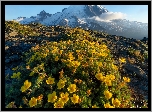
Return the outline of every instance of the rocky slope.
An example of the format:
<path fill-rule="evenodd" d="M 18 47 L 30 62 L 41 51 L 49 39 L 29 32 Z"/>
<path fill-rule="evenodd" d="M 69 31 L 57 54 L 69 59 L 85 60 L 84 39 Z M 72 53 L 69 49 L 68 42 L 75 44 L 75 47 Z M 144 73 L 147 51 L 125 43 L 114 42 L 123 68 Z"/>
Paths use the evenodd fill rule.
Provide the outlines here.
<path fill-rule="evenodd" d="M 94 37 L 98 37 L 96 38 L 99 39 L 99 42 L 103 42 L 107 44 L 108 47 L 113 55 L 115 62 L 116 65 L 120 65 L 119 61 L 119 57 L 123 57 L 126 58 L 127 62 L 126 64 L 119 68 L 119 70 L 122 76 L 127 76 L 131 78 L 130 88 L 132 88 L 132 91 L 135 98 L 135 103 L 139 106 L 144 104 L 140 102 L 143 102 L 143 100 L 148 100 L 148 39 L 146 38 L 141 39 L 143 40 L 139 40 L 123 37 L 122 36 L 110 35 L 106 34 L 106 33 L 89 30 Z M 16 28 L 17 24 L 19 29 L 20 28 L 24 26 L 17 23 L 11 22 L 6 22 L 5 37 L 5 71 L 6 83 L 11 83 L 12 68 L 16 67 L 18 65 L 22 65 L 24 62 L 21 57 L 22 57 L 24 53 L 30 49 L 32 47 L 37 45 L 37 44 L 41 45 L 47 43 L 45 42 L 54 41 L 59 41 L 62 37 L 65 32 L 69 29 L 72 29 L 69 27 L 53 26 L 49 26 L 49 27 L 38 24 L 31 24 L 24 27 L 28 27 L 35 30 L 35 34 L 31 34 L 31 35 L 24 33 L 19 33 L 19 32 Z"/>

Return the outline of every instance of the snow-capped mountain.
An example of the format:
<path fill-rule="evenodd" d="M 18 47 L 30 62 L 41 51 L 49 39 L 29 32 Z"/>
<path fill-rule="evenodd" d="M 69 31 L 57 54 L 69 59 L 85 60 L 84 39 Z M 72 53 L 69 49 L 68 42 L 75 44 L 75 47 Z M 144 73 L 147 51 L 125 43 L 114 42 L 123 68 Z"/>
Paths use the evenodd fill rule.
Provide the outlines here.
<path fill-rule="evenodd" d="M 67 8 L 65 8 L 61 11 L 63 12 L 58 12 L 54 14 L 50 14 L 45 12 L 44 10 L 40 12 L 37 16 L 32 16 L 29 18 L 25 18 L 25 17 L 21 19 L 18 18 L 16 21 L 18 21 L 22 24 L 27 24 L 33 22 L 38 22 L 45 25 L 57 25 L 75 27 L 81 27 L 85 29 L 89 29 L 93 30 L 102 31 L 106 32 L 112 35 L 116 35 L 123 36 L 130 38 L 136 38 L 141 39 L 144 37 L 148 37 L 148 24 L 134 21 L 130 21 L 123 19 L 117 19 L 109 20 L 111 21 L 102 18 L 102 15 L 107 14 L 110 12 L 104 7 L 100 5 L 72 5 Z"/>

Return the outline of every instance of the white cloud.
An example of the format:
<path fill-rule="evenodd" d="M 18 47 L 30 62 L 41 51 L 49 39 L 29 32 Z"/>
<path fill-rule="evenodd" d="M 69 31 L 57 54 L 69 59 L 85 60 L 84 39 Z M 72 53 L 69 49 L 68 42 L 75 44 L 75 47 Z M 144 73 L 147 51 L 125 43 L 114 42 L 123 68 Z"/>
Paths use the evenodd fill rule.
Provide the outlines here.
<path fill-rule="evenodd" d="M 95 16 L 89 19 L 94 19 L 98 21 L 101 21 L 110 22 L 110 20 L 117 19 L 125 19 L 126 18 L 126 14 L 119 12 L 106 12 L 108 13 L 104 13 L 99 16 Z"/>
<path fill-rule="evenodd" d="M 104 13 L 100 15 L 100 19 L 101 18 L 105 20 L 119 19 L 124 19 L 126 16 L 126 14 L 119 12 L 106 12 L 108 13 Z"/>

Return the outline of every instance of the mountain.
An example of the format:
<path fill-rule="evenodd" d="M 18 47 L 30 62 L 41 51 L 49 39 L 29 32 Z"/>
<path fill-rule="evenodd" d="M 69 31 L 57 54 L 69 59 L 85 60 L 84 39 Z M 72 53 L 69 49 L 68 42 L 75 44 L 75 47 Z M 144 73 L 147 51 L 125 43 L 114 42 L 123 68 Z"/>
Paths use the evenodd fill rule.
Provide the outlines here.
<path fill-rule="evenodd" d="M 106 8 L 100 5 L 72 5 L 67 8 L 65 8 L 61 11 L 63 12 L 58 12 L 54 14 L 50 14 L 45 12 L 44 10 L 40 12 L 37 16 L 32 16 L 29 18 L 24 18 L 15 20 L 18 21 L 22 24 L 27 24 L 33 22 L 38 22 L 44 25 L 48 25 L 46 26 L 53 25 L 67 26 L 74 27 L 81 27 L 81 28 L 94 30 L 106 32 L 109 34 L 113 35 L 124 36 L 130 38 L 141 39 L 144 37 L 148 37 L 148 24 L 135 21 L 131 21 L 124 19 L 122 19 L 106 20 L 103 18 L 102 18 L 104 14 L 108 14 L 109 12 Z"/>

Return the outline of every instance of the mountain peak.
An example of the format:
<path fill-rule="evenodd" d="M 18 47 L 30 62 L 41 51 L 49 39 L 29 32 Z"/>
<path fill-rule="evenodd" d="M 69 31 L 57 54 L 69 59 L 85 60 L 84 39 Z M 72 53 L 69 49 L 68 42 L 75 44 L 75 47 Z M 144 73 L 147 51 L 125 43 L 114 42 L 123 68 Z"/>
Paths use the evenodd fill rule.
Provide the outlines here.
<path fill-rule="evenodd" d="M 46 12 L 44 10 L 39 13 L 41 14 L 46 14 Z"/>
<path fill-rule="evenodd" d="M 85 10 L 86 14 L 90 16 L 90 17 L 94 16 L 98 16 L 104 13 L 108 12 L 108 10 L 102 6 L 100 5 L 85 5 Z"/>

